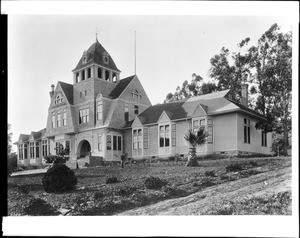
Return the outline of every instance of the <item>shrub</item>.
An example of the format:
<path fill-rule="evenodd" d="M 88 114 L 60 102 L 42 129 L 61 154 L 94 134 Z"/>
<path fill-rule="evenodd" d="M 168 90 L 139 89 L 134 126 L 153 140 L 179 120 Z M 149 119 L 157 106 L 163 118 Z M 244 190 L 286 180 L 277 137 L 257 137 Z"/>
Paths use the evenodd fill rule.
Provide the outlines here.
<path fill-rule="evenodd" d="M 24 212 L 28 215 L 36 216 L 47 215 L 56 215 L 57 213 L 50 204 L 49 204 L 44 200 L 39 198 L 35 198 L 30 201 L 28 206 L 24 209 Z"/>
<path fill-rule="evenodd" d="M 213 170 L 209 171 L 207 171 L 205 172 L 205 176 L 216 177 L 215 171 Z"/>
<path fill-rule="evenodd" d="M 248 163 L 253 167 L 258 167 L 258 164 L 254 161 L 253 160 Z"/>
<path fill-rule="evenodd" d="M 123 197 L 128 196 L 129 196 L 134 193 L 137 189 L 137 187 L 126 186 L 126 187 L 119 189 L 120 190 L 116 193 L 120 196 L 125 196 Z"/>
<path fill-rule="evenodd" d="M 73 171 L 68 167 L 64 164 L 54 164 L 54 166 L 49 169 L 48 170 L 45 174 L 42 180 L 43 187 L 46 192 L 54 192 L 67 191 L 75 189 L 77 184 L 77 179 L 75 176 L 74 171 Z"/>
<path fill-rule="evenodd" d="M 150 176 L 152 177 L 148 177 L 145 181 L 145 187 L 148 189 L 160 189 L 167 184 L 166 183 L 166 182 L 157 177 Z"/>
<path fill-rule="evenodd" d="M 100 199 L 105 197 L 105 194 L 104 193 L 99 191 L 100 192 L 96 192 L 94 195 L 94 199 Z"/>
<path fill-rule="evenodd" d="M 66 162 L 68 159 L 68 157 L 61 156 L 55 155 L 47 155 L 49 156 L 45 156 L 44 159 L 45 163 L 56 163 L 54 164 L 62 163 L 66 163 Z"/>
<path fill-rule="evenodd" d="M 11 153 L 7 155 L 7 175 L 9 175 L 13 172 L 17 170 L 17 154 L 15 153 Z"/>
<path fill-rule="evenodd" d="M 240 164 L 236 163 L 232 163 L 226 166 L 226 172 L 235 172 L 243 170 L 242 166 Z"/>
<path fill-rule="evenodd" d="M 119 182 L 118 178 L 114 176 L 110 176 L 112 177 L 108 177 L 106 180 L 106 184 L 115 183 Z"/>

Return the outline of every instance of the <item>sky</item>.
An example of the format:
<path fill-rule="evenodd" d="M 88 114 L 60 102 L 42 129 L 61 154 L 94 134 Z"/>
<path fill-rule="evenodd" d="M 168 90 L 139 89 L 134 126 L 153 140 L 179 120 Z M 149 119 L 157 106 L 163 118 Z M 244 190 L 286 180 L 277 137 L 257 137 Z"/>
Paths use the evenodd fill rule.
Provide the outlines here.
<path fill-rule="evenodd" d="M 8 123 L 12 124 L 13 142 L 17 141 L 20 133 L 25 134 L 45 128 L 50 100 L 49 92 L 51 84 L 57 85 L 57 80 L 72 84 L 73 80 L 72 69 L 74 69 L 82 55 L 83 51 L 88 49 L 95 41 L 97 32 L 99 41 L 113 58 L 117 66 L 121 71 L 121 79 L 134 74 L 134 34 L 136 30 L 136 72 L 152 104 L 162 103 L 168 93 L 172 92 L 186 80 L 190 81 L 193 73 L 201 75 L 205 81 L 209 80 L 210 59 L 224 47 L 236 52 L 238 43 L 247 37 L 251 39 L 250 43 L 255 44 L 257 40 L 273 23 L 277 23 L 281 26 L 283 31 L 291 30 L 292 24 L 291 18 L 284 16 L 272 16 L 210 15 L 174 15 L 167 13 L 160 15 L 141 15 L 137 14 L 127 15 L 117 14 L 113 15 L 53 14 L 12 14 L 8 16 Z"/>

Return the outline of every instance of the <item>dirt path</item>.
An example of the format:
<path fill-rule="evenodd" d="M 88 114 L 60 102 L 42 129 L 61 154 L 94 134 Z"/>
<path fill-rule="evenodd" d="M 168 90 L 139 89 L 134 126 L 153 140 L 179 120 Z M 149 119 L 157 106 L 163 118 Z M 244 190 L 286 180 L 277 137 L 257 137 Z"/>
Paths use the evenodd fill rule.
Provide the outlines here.
<path fill-rule="evenodd" d="M 235 181 L 222 184 L 207 188 L 201 191 L 186 197 L 168 200 L 147 206 L 131 210 L 116 215 L 199 215 L 203 214 L 208 210 L 226 200 L 231 201 L 240 201 L 246 198 L 264 195 L 272 195 L 280 192 L 291 191 L 291 167 L 288 167 L 266 172 Z"/>

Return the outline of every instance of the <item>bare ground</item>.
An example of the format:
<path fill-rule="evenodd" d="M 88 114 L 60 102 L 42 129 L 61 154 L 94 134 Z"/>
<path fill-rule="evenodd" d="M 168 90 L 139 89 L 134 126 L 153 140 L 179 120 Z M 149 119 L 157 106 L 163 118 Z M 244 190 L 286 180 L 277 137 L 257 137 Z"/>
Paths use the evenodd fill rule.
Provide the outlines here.
<path fill-rule="evenodd" d="M 233 206 L 234 204 L 247 203 L 250 199 L 257 198 L 268 198 L 279 193 L 287 192 L 291 192 L 291 167 L 285 167 L 262 173 L 238 180 L 225 183 L 210 187 L 193 194 L 186 197 L 172 199 L 159 202 L 158 203 L 143 207 L 126 211 L 116 215 L 201 215 L 214 214 L 210 212 L 223 209 L 229 206 Z M 287 208 L 287 213 L 291 215 L 291 204 Z M 243 214 L 243 211 L 238 213 L 239 215 Z M 258 215 L 256 210 L 254 214 Z M 246 214 L 250 214 L 248 210 Z"/>

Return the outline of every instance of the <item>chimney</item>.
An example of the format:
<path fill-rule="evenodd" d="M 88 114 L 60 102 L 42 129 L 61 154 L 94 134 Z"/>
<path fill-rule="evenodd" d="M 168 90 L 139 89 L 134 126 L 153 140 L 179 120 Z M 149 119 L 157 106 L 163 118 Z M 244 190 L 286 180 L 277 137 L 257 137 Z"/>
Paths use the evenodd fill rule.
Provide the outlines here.
<path fill-rule="evenodd" d="M 51 86 L 52 91 L 49 92 L 51 99 L 54 93 L 54 89 L 55 87 L 53 83 Z"/>
<path fill-rule="evenodd" d="M 241 87 L 241 104 L 246 107 L 248 107 L 248 84 L 242 84 Z"/>

